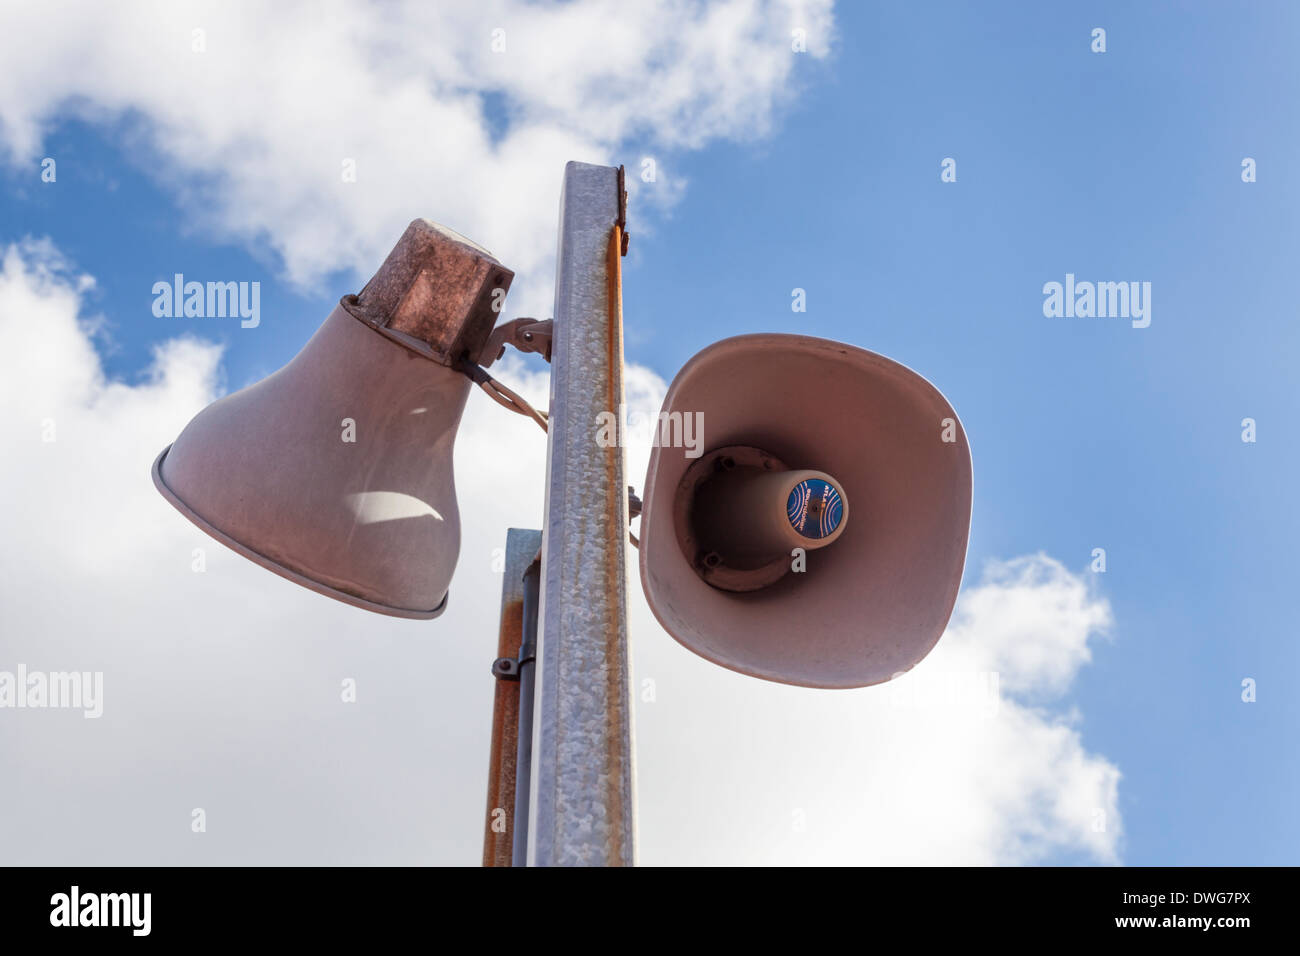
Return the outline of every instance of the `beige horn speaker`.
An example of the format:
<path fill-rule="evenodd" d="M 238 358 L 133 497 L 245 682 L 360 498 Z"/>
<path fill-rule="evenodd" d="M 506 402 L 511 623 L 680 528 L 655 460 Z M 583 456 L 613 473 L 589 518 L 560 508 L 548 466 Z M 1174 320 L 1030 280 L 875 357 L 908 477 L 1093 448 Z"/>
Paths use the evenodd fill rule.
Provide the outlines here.
<path fill-rule="evenodd" d="M 346 296 L 297 356 L 270 377 L 221 399 L 199 413 L 155 462 L 152 475 L 159 490 L 183 514 L 211 536 L 272 571 L 323 594 L 368 610 L 412 618 L 432 618 L 443 612 L 461 541 L 452 462 L 453 444 L 472 381 L 454 368 L 464 359 L 478 356 L 488 339 L 513 273 L 475 243 L 427 220 L 415 220 L 360 295 Z"/>
<path fill-rule="evenodd" d="M 812 687 L 849 688 L 879 683 L 917 664 L 938 641 L 950 617 L 962 578 L 971 516 L 972 476 L 969 445 L 956 413 L 936 388 L 915 372 L 878 354 L 836 342 L 798 335 L 754 334 L 724 340 L 697 354 L 678 374 L 667 393 L 648 470 L 641 523 L 640 568 L 645 595 L 660 624 L 685 647 L 726 668 L 769 680 Z"/>

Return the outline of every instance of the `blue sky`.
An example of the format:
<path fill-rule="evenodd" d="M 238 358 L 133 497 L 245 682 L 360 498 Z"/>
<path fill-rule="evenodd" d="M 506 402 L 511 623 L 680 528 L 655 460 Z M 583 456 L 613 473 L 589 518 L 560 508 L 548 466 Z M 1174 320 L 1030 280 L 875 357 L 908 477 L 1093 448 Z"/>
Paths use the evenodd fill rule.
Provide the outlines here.
<path fill-rule="evenodd" d="M 1073 698 L 1087 716 L 1084 738 L 1122 766 L 1129 863 L 1285 863 L 1296 856 L 1296 645 L 1291 639 L 1297 535 L 1294 361 L 1300 350 L 1293 282 L 1297 257 L 1297 186 L 1287 167 L 1297 148 L 1295 48 L 1300 11 L 1276 5 L 1207 9 L 1153 4 L 1094 8 L 924 6 L 841 9 L 841 54 L 766 150 L 718 149 L 689 168 L 699 188 L 673 224 L 679 235 L 725 234 L 700 268 L 699 251 L 680 241 L 656 274 L 677 278 L 678 314 L 706 297 L 718 274 L 741 279 L 715 313 L 726 332 L 792 328 L 783 305 L 792 284 L 809 287 L 809 313 L 797 319 L 808 333 L 844 339 L 902 360 L 938 383 L 962 417 L 972 444 L 976 490 L 968 569 L 989 557 L 1042 549 L 1083 570 L 1093 547 L 1106 548 L 1109 568 L 1099 583 L 1115 608 L 1115 638 L 1082 673 Z M 1136 330 L 1120 319 L 1046 319 L 1041 286 L 1069 272 L 1081 278 L 1152 281 L 1153 324 Z M 653 359 L 668 369 L 721 328 L 711 322 Z M 1094 25 L 1107 28 L 1108 52 L 1093 55 L 1087 41 Z M 1240 161 L 1250 155 L 1263 171 L 1254 185 L 1240 182 Z M 1242 677 L 1255 677 L 1261 690 L 1253 706 L 1238 699 Z M 1242 443 L 1240 421 L 1249 415 L 1260 424 L 1258 443 Z M 939 160 L 957 158 L 958 182 L 939 183 Z"/>
<path fill-rule="evenodd" d="M 841 5 L 829 56 L 802 58 L 768 136 L 714 138 L 697 150 L 660 142 L 644 129 L 625 137 L 607 157 L 637 175 L 643 155 L 657 158 L 662 183 L 640 184 L 623 284 L 629 358 L 669 379 L 694 352 L 725 336 L 757 331 L 795 332 L 852 342 L 905 363 L 936 383 L 961 415 L 973 450 L 976 492 L 966 578 L 976 580 L 984 562 L 1043 551 L 1089 579 L 1112 606 L 1115 625 L 1058 705 L 1079 710 L 1084 744 L 1120 767 L 1125 864 L 1285 864 L 1297 860 L 1295 732 L 1300 723 L 1295 625 L 1298 448 L 1294 368 L 1300 349 L 1294 282 L 1300 257 L 1300 187 L 1297 183 L 1300 11 L 1292 4 L 891 4 Z M 50 120 L 40 154 L 58 157 L 58 188 L 44 186 L 29 163 L 0 165 L 0 247 L 28 235 L 47 236 L 97 284 L 86 305 L 108 319 L 98 340 L 108 374 L 135 383 L 146 373 L 152 346 L 183 331 L 224 343 L 226 383 L 237 387 L 283 365 L 359 278 L 347 268 L 291 283 L 273 242 L 214 233 L 180 198 L 206 183 L 155 154 L 141 116 L 80 117 L 68 109 Z M 193 278 L 260 280 L 263 327 L 255 337 L 216 320 L 155 320 L 150 287 L 176 271 Z M 1082 280 L 1151 282 L 1152 324 L 1141 330 L 1118 318 L 1044 318 L 1042 285 L 1070 273 Z M 685 185 L 677 202 L 655 204 L 653 190 Z M 1106 574 L 1088 571 L 1094 547 L 1107 551 Z M 1090 52 L 1092 28 L 1106 28 L 1107 52 Z M 1241 182 L 1242 158 L 1257 160 L 1258 182 Z M 791 289 L 807 290 L 807 312 L 791 313 Z M 939 181 L 943 158 L 956 159 L 957 182 Z M 1240 440 L 1244 417 L 1257 420 L 1258 441 Z M 1257 702 L 1241 702 L 1242 679 L 1257 681 Z M 1053 863 L 1084 859 L 1062 850 Z"/>

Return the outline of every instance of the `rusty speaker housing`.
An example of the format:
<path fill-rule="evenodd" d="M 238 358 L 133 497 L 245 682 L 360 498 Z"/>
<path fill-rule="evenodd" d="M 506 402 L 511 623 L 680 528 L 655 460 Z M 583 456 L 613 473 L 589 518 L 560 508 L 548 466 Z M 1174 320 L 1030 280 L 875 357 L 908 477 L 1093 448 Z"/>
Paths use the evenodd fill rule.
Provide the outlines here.
<path fill-rule="evenodd" d="M 345 297 L 295 358 L 267 378 L 215 402 L 199 413 L 153 464 L 153 480 L 164 497 L 204 532 L 261 566 L 317 592 L 364 609 L 407 618 L 433 618 L 443 612 L 461 541 L 452 459 L 455 436 L 472 382 L 458 367 L 482 352 L 513 274 L 479 246 L 428 220 L 415 220 L 360 295 Z"/>

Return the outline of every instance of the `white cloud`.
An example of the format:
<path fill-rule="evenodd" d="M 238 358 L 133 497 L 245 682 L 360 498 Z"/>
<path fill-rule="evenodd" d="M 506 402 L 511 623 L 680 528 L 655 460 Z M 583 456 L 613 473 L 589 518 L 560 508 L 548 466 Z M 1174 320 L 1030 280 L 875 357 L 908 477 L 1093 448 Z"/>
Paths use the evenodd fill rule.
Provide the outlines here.
<path fill-rule="evenodd" d="M 638 708 L 639 772 L 656 782 L 660 827 L 642 845 L 645 862 L 745 862 L 984 865 L 1033 863 L 1060 851 L 1098 862 L 1118 862 L 1121 842 L 1117 767 L 1085 749 L 1074 713 L 1061 707 L 1060 696 L 1085 659 L 1074 645 L 1075 635 L 1094 641 L 1110 613 L 1105 602 L 1087 594 L 1079 578 L 1041 554 L 991 565 L 982 581 L 965 589 L 948 632 L 922 664 L 887 685 L 855 691 L 814 691 L 768 684 L 717 669 L 671 644 L 638 616 L 640 677 L 653 677 L 657 702 Z M 1035 662 L 1022 669 L 1016 653 Z"/>
<path fill-rule="evenodd" d="M 1063 565 L 1041 554 L 986 567 L 983 587 L 967 592 L 950 625 L 952 644 L 964 649 L 977 642 L 988 663 L 1002 675 L 1002 685 L 1013 692 L 1028 693 L 1039 691 L 1056 694 L 1064 690 L 1080 667 L 1091 659 L 1089 641 L 1107 632 L 1112 622 L 1108 605 L 1094 596 L 1083 578 L 1071 574 Z"/>
<path fill-rule="evenodd" d="M 0 22 L 0 150 L 36 171 L 45 131 L 71 111 L 97 122 L 125 122 L 136 161 L 174 189 L 194 231 L 273 249 L 293 281 L 305 285 L 340 267 L 368 277 L 412 217 L 423 214 L 485 245 L 520 275 L 510 306 L 522 315 L 547 310 L 560 174 L 567 160 L 629 165 L 629 189 L 642 207 L 672 202 L 682 190 L 663 164 L 655 185 L 640 182 L 639 157 L 700 146 L 714 139 L 762 136 L 798 85 L 799 65 L 826 56 L 833 32 L 830 0 L 725 0 L 705 5 L 686 0 L 652 3 L 587 0 L 561 5 L 485 0 L 471 4 L 406 3 L 158 3 L 6 5 Z M 791 30 L 797 26 L 808 32 L 808 53 L 791 52 Z M 356 183 L 342 182 L 342 163 L 356 162 Z M 493 30 L 504 30 L 504 51 L 493 52 Z M 203 52 L 194 52 L 194 30 L 202 30 Z"/>
<path fill-rule="evenodd" d="M 89 722 L 73 711 L 1 711 L 0 761 L 20 784 L 0 788 L 0 842 L 10 863 L 475 863 L 479 856 L 500 578 L 491 565 L 507 526 L 536 527 L 542 511 L 544 437 L 534 424 L 474 395 L 455 451 L 465 542 L 447 613 L 432 623 L 374 616 L 289 585 L 206 539 L 157 496 L 148 477 L 152 458 L 217 391 L 220 353 L 202 342 L 178 339 L 158 348 L 151 374 L 137 386 L 106 379 L 87 328 L 77 320 L 86 285 L 48 243 L 5 249 L 0 277 L 1 442 L 7 453 L 0 488 L 10 512 L 0 564 L 0 669 L 104 670 L 104 717 Z M 1079 720 L 1061 700 L 1110 618 L 1107 605 L 1062 566 L 1040 555 L 991 566 L 983 581 L 964 591 L 950 632 L 923 663 L 891 685 L 851 692 L 813 691 L 760 682 L 715 667 L 685 651 L 657 628 L 634 583 L 631 613 L 636 683 L 641 857 L 644 862 L 1023 863 L 1063 851 L 1105 863 L 1119 859 L 1118 768 L 1084 747 Z M 656 411 L 665 383 L 634 365 L 628 375 L 629 402 L 641 413 Z M 545 379 L 511 358 L 501 373 L 531 401 L 545 404 Z M 208 833 L 190 833 L 190 811 L 206 810 Z M 339 701 L 344 678 L 357 680 L 358 703 Z M 638 448 L 629 475 L 638 486 L 646 453 Z M 207 571 L 192 571 L 194 548 L 206 549 Z M 990 671 L 1000 672 L 1000 697 L 988 696 Z M 45 421 L 56 424 L 55 441 L 42 441 Z"/>

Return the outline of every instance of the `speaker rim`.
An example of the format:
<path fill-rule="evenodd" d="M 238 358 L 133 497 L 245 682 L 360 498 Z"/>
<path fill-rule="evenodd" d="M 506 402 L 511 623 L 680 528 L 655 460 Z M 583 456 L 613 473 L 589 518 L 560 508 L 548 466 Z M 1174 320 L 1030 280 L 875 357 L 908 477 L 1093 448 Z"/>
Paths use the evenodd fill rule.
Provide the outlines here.
<path fill-rule="evenodd" d="M 152 467 L 152 477 L 156 488 L 171 505 L 201 530 L 230 549 L 256 564 L 282 577 L 317 593 L 361 609 L 390 616 L 418 620 L 430 620 L 438 617 L 445 611 L 449 596 L 449 590 L 438 606 L 430 611 L 415 610 L 378 603 L 324 584 L 278 562 L 243 544 L 215 527 L 186 504 L 165 482 L 162 475 L 162 464 L 173 445 L 169 443 L 156 458 Z"/>

